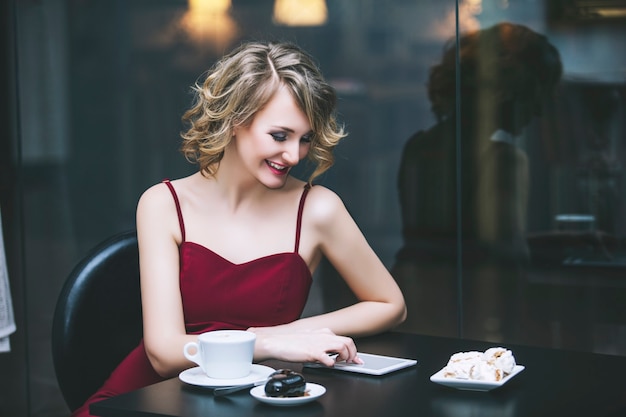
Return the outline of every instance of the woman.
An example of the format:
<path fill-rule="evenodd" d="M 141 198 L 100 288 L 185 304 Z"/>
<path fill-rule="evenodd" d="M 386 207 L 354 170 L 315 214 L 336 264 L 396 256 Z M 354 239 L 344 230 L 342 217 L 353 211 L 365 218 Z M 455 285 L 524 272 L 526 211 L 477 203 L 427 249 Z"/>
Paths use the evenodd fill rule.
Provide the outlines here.
<path fill-rule="evenodd" d="M 145 339 L 118 367 L 105 384 L 75 415 L 86 415 L 89 403 L 171 377 L 195 365 L 183 357 L 183 346 L 202 332 L 220 329 L 247 329 L 256 333 L 255 362 L 270 358 L 296 362 L 320 362 L 332 367 L 333 362 L 328 353 L 338 353 L 337 360 L 360 363 L 352 337 L 381 332 L 402 322 L 406 314 L 403 297 L 393 278 L 378 259 L 337 195 L 323 186 L 311 186 L 313 180 L 333 164 L 332 150 L 345 134 L 334 118 L 335 96 L 333 89 L 324 81 L 312 58 L 295 45 L 282 43 L 245 43 L 217 63 L 201 85 L 195 85 L 195 102 L 184 116 L 189 128 L 183 133 L 182 153 L 200 169 L 191 176 L 154 185 L 143 194 L 138 204 L 137 217 Z M 313 317 L 301 318 L 315 268 L 325 255 L 360 300 L 352 306 Z M 307 156 L 315 166 L 308 183 L 290 176 L 290 170 Z"/>

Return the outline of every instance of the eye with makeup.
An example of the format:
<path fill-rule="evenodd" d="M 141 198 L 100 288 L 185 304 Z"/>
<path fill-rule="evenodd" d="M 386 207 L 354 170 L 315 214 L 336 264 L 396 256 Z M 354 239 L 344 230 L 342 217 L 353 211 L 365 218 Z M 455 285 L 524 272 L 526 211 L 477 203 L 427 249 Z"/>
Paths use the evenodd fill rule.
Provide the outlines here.
<path fill-rule="evenodd" d="M 286 141 L 287 137 L 287 133 L 283 132 L 270 132 L 269 134 L 271 135 L 274 140 L 278 142 L 282 142 Z"/>
<path fill-rule="evenodd" d="M 271 132 L 269 133 L 275 141 L 279 142 L 283 142 L 287 140 L 288 133 L 284 132 Z M 300 141 L 304 143 L 309 143 L 311 142 L 313 137 L 313 133 L 311 132 L 306 134 L 301 137 Z"/>

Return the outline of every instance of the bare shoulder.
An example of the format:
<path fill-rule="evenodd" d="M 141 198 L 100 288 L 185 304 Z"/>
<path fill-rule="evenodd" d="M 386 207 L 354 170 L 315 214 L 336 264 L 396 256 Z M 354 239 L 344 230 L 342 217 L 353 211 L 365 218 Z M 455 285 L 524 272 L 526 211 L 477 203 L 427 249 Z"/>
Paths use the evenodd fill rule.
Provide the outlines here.
<path fill-rule="evenodd" d="M 151 207 L 166 207 L 172 205 L 173 201 L 172 199 L 172 195 L 164 181 L 153 185 L 143 192 L 143 193 L 140 197 L 138 204 L 138 210 Z"/>
<path fill-rule="evenodd" d="M 162 182 L 153 185 L 144 191 L 139 199 L 136 212 L 136 224 L 139 238 L 144 247 L 149 242 L 153 243 L 173 239 L 176 243 L 180 242 L 182 237 L 174 198 L 166 183 Z M 180 187 L 176 181 L 172 181 L 177 194 Z"/>
<path fill-rule="evenodd" d="M 338 218 L 338 215 L 346 213 L 346 208 L 341 198 L 333 191 L 321 185 L 314 185 L 310 190 L 306 202 L 306 210 L 307 216 L 315 225 L 319 226 L 330 225 Z"/>

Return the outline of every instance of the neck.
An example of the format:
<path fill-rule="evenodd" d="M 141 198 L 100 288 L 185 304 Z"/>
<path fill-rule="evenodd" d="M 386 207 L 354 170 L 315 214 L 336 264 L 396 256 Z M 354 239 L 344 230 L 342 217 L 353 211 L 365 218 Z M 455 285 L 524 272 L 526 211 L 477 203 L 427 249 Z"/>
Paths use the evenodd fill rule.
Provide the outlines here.
<path fill-rule="evenodd" d="M 214 196 L 218 198 L 225 204 L 229 211 L 235 212 L 261 201 L 265 196 L 269 190 L 253 178 L 251 179 L 243 179 L 235 173 L 228 172 L 222 165 L 218 170 L 213 178 L 207 179 L 213 191 Z"/>

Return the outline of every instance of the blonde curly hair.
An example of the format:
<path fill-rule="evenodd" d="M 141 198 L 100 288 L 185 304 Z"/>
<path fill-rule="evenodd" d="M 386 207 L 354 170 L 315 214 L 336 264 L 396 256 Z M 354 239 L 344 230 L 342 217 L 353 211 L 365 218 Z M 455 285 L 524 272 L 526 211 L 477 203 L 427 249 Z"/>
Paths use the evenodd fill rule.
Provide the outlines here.
<path fill-rule="evenodd" d="M 184 113 L 183 122 L 187 124 L 187 130 L 181 133 L 182 141 L 181 151 L 188 161 L 197 163 L 203 176 L 214 176 L 233 135 L 233 128 L 241 126 L 249 126 L 257 112 L 265 106 L 280 86 L 286 86 L 291 92 L 299 107 L 307 117 L 313 132 L 308 158 L 316 166 L 309 178 L 310 183 L 334 164 L 333 149 L 345 135 L 343 127 L 338 124 L 335 113 L 336 97 L 335 91 L 324 79 L 313 58 L 299 47 L 291 43 L 249 42 L 241 45 L 225 56 L 208 71 L 202 83 L 196 82 L 192 89 L 194 93 L 194 101 L 191 108 Z"/>

